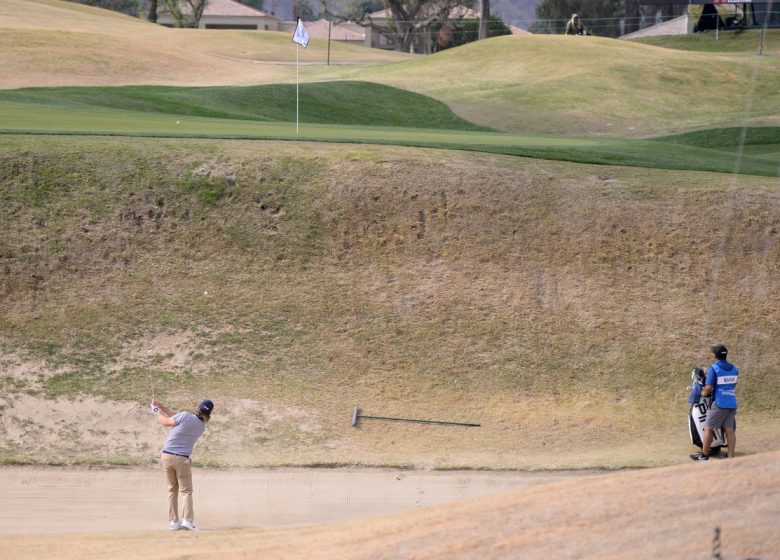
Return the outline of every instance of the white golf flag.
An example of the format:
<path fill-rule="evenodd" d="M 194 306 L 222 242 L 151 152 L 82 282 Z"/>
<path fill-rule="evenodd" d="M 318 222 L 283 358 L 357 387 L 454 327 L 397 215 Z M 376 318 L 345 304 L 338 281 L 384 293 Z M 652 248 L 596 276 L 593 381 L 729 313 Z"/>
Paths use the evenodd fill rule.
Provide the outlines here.
<path fill-rule="evenodd" d="M 306 48 L 308 44 L 309 40 L 309 36 L 303 24 L 302 20 L 298 17 L 297 23 L 292 40 L 293 42 Z"/>

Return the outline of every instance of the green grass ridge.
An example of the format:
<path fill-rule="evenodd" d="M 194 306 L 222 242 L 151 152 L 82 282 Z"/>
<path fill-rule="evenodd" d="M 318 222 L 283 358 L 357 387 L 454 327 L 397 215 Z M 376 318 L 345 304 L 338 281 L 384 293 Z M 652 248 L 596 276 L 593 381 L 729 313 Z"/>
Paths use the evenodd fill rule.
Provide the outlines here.
<path fill-rule="evenodd" d="M 108 110 L 166 114 L 184 117 L 195 117 L 282 122 L 296 122 L 296 84 L 272 84 L 246 87 L 173 87 L 151 86 L 39 88 L 27 88 L 16 90 L 0 90 L 0 101 L 57 107 L 95 110 L 101 108 Z M 424 95 L 379 84 L 355 81 L 305 83 L 300 86 L 300 120 L 307 123 L 362 125 L 412 128 L 424 123 L 425 128 L 464 130 L 490 130 L 459 118 L 443 103 Z"/>

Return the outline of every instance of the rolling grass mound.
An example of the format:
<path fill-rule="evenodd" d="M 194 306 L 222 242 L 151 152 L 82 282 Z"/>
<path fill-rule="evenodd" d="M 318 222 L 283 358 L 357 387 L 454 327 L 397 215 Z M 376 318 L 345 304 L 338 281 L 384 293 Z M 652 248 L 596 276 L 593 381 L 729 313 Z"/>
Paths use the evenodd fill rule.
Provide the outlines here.
<path fill-rule="evenodd" d="M 735 127 L 731 128 L 701 130 L 678 135 L 669 136 L 657 139 L 662 141 L 708 148 L 736 148 L 740 146 L 772 146 L 780 145 L 780 127 L 760 127 L 744 128 Z"/>
<path fill-rule="evenodd" d="M 724 341 L 744 375 L 740 382 L 740 451 L 748 453 L 772 446 L 778 426 L 778 294 L 774 283 L 780 269 L 780 196 L 776 179 L 573 164 L 491 155 L 392 147 L 207 140 L 6 136 L 0 139 L 0 220 L 6 233 L 0 240 L 0 383 L 5 394 L 0 449 L 1 461 L 116 462 L 145 463 L 153 459 L 160 434 L 148 436 L 146 408 L 153 382 L 160 397 L 174 408 L 189 408 L 206 394 L 221 407 L 197 460 L 213 465 L 348 464 L 432 467 L 569 468 L 657 465 L 685 460 L 691 448 L 685 429 L 690 366 L 707 361 L 707 345 Z M 24 412 L 54 403 L 63 411 L 89 403 L 126 414 L 126 431 L 110 436 L 126 443 L 122 457 L 106 450 L 91 423 L 55 416 L 25 420 Z M 473 429 L 364 422 L 356 429 L 349 424 L 355 403 L 367 414 L 481 422 Z"/>
<path fill-rule="evenodd" d="M 558 133 L 575 135 L 650 136 L 737 121 L 774 118 L 780 111 L 780 57 L 760 57 L 744 54 L 686 52 L 603 38 L 541 35 L 528 37 L 508 36 L 477 42 L 431 56 L 361 71 L 361 78 L 423 93 L 445 102 L 467 120 L 499 130 Z"/>
<path fill-rule="evenodd" d="M 182 88 L 145 86 L 110 88 L 36 88 L 0 91 L 0 101 L 56 107 L 94 110 L 101 108 L 113 110 L 212 118 L 286 122 L 296 122 L 296 87 L 293 83 L 249 87 Z M 307 123 L 365 125 L 392 127 L 424 127 L 438 129 L 483 130 L 458 117 L 443 103 L 419 94 L 382 85 L 364 82 L 306 83 L 300 90 L 300 118 Z"/>

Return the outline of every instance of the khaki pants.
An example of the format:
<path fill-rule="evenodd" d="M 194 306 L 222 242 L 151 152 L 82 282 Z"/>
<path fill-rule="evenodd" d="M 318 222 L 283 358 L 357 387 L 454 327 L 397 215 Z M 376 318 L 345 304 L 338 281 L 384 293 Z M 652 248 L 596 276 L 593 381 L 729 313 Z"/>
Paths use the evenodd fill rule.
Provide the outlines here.
<path fill-rule="evenodd" d="M 178 513 L 178 494 L 180 493 L 184 496 L 183 519 L 189 521 L 194 521 L 192 475 L 190 458 L 163 453 L 162 458 L 163 469 L 165 473 L 168 483 L 168 495 L 169 517 L 169 521 L 176 521 L 180 519 Z"/>

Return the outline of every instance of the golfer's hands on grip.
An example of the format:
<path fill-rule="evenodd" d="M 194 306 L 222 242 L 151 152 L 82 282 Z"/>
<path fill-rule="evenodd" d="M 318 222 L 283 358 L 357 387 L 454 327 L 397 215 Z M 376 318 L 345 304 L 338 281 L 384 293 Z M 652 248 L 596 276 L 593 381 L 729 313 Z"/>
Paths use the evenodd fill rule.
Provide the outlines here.
<path fill-rule="evenodd" d="M 158 414 L 160 411 L 160 402 L 155 399 L 153 399 L 151 403 L 151 410 L 152 414 Z"/>

